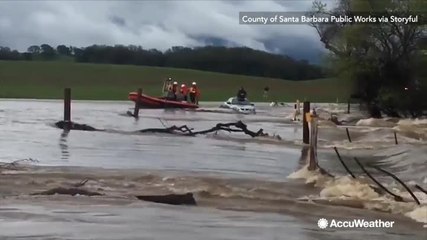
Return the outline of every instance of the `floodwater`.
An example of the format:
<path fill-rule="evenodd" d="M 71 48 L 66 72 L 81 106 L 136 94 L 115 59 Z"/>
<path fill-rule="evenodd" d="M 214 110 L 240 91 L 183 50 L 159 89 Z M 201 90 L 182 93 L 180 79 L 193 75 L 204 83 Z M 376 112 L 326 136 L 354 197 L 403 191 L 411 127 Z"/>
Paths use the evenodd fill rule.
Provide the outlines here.
<path fill-rule="evenodd" d="M 205 207 L 180 207 L 141 203 L 133 203 L 124 205 L 90 204 L 73 205 L 62 202 L 35 202 L 30 205 L 25 201 L 10 199 L 0 200 L 0 238 L 19 239 L 201 239 L 246 239 L 384 239 L 425 239 L 427 231 L 420 222 L 427 221 L 427 197 L 420 192 L 416 193 L 423 205 L 417 206 L 389 203 L 389 199 L 384 199 L 374 207 L 363 209 L 339 208 L 326 205 L 310 208 L 289 202 L 313 193 L 304 182 L 290 177 L 311 178 L 302 169 L 306 162 L 301 156 L 304 148 L 301 139 L 301 123 L 290 121 L 293 111 L 293 105 L 274 107 L 258 104 L 256 115 L 231 114 L 218 111 L 215 103 L 206 104 L 198 111 L 141 109 L 138 121 L 124 114 L 133 106 L 128 102 L 110 102 L 74 101 L 72 105 L 72 121 L 107 130 L 103 132 L 72 131 L 66 134 L 52 125 L 63 118 L 62 101 L 16 100 L 0 100 L 0 161 L 5 162 L 30 158 L 38 160 L 37 166 L 72 166 L 139 171 L 143 174 L 155 172 L 160 175 L 153 185 L 179 192 L 191 191 L 200 193 L 199 198 Z M 355 155 L 365 164 L 372 166 L 380 166 L 392 172 L 405 181 L 427 187 L 427 120 L 368 119 L 355 108 L 351 108 L 352 114 L 345 114 L 347 105 L 329 104 L 314 104 L 320 116 L 326 118 L 332 113 L 338 114 L 340 120 L 345 120 L 346 126 L 336 126 L 326 121 L 320 121 L 318 154 L 319 165 L 334 175 L 347 174 L 332 149 L 335 145 L 351 169 L 358 174 L 362 172 L 352 160 Z M 220 123 L 235 122 L 241 120 L 254 132 L 261 128 L 266 132 L 281 138 L 254 139 L 242 133 L 221 132 L 193 137 L 186 137 L 163 134 L 137 133 L 139 129 L 186 125 L 197 130 L 209 129 Z M 340 219 L 362 218 L 369 219 L 394 219 L 397 223 L 396 229 L 334 229 L 320 230 L 317 226 L 317 221 L 320 217 Z M 379 196 L 371 195 L 349 183 L 345 179 L 325 186 L 319 197 L 329 198 L 340 189 L 345 188 L 350 196 L 354 191 L 359 200 L 377 201 Z M 377 174 L 378 178 L 388 186 L 398 187 L 391 178 Z M 371 209 L 381 208 L 386 203 L 393 213 L 380 213 Z M 345 127 L 349 128 L 352 142 L 348 142 Z M 397 132 L 398 145 L 395 144 L 393 132 Z M 411 219 L 408 214 L 417 215 Z"/>

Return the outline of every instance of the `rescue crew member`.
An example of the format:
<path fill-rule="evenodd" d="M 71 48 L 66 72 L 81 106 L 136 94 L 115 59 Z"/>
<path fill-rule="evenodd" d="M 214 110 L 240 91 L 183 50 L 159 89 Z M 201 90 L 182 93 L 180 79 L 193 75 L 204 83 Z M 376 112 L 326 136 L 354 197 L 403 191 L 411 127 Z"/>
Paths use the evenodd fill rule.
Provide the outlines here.
<path fill-rule="evenodd" d="M 269 88 L 267 85 L 264 89 L 264 93 L 263 96 L 266 100 L 268 97 Z"/>
<path fill-rule="evenodd" d="M 240 101 L 241 102 L 246 100 L 247 93 L 242 86 L 237 93 L 237 97 L 238 101 Z"/>
<path fill-rule="evenodd" d="M 169 78 L 164 81 L 163 89 L 163 93 L 167 93 L 170 89 L 170 88 L 172 85 L 172 78 L 169 77 Z"/>
<path fill-rule="evenodd" d="M 187 98 L 188 93 L 188 89 L 185 84 L 182 84 L 180 88 L 180 92 L 183 96 L 184 97 L 184 101 L 188 101 L 188 96 Z"/>
<path fill-rule="evenodd" d="M 172 86 L 170 86 L 168 91 L 167 98 L 169 100 L 176 100 L 177 96 L 178 84 L 175 80 L 175 82 L 173 82 Z"/>
<path fill-rule="evenodd" d="M 197 86 L 196 82 L 193 82 L 189 92 L 190 98 L 191 103 L 196 104 L 198 104 L 199 96 L 200 98 L 200 92 Z"/>

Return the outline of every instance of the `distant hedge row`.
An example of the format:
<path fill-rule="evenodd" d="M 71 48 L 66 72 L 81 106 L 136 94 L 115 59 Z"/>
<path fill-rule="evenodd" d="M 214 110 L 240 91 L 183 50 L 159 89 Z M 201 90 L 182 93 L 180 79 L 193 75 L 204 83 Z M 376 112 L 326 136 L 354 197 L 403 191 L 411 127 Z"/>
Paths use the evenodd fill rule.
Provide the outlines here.
<path fill-rule="evenodd" d="M 294 80 L 302 80 L 320 78 L 324 77 L 325 75 L 319 66 L 311 65 L 306 60 L 299 61 L 287 56 L 279 55 L 244 47 L 236 47 L 232 48 L 212 46 L 194 48 L 180 47 L 173 47 L 164 52 L 154 49 L 145 49 L 139 46 L 126 46 L 118 45 L 114 46 L 94 45 L 84 48 L 68 47 L 64 45 L 59 45 L 56 49 L 46 44 L 39 46 L 31 46 L 23 53 L 4 47 L 0 47 L 0 60 L 56 60 L 65 57 L 70 58 L 77 62 L 116 64 L 138 65 L 182 68 L 195 69 L 216 72 L 247 75 Z"/>

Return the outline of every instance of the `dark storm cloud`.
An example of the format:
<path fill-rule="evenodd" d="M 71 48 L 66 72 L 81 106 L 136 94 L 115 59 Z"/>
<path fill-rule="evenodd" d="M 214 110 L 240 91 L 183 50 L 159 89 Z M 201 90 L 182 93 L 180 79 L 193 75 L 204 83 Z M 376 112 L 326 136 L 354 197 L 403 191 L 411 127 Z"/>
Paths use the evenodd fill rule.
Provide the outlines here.
<path fill-rule="evenodd" d="M 111 22 L 121 27 L 122 27 L 126 26 L 126 22 L 124 18 L 117 16 L 111 16 L 110 19 Z"/>
<path fill-rule="evenodd" d="M 284 1 L 264 0 L 262 1 L 0 1 L 0 45 L 6 46 L 23 51 L 30 45 L 47 43 L 55 46 L 59 44 L 73 45 L 81 47 L 96 44 L 107 44 L 140 45 L 146 48 L 154 48 L 165 50 L 172 46 L 186 46 L 190 47 L 208 45 L 245 46 L 257 49 L 285 53 L 287 49 L 292 49 L 297 55 L 299 50 L 306 51 L 307 47 L 299 44 L 303 39 L 309 42 L 319 42 L 315 30 L 305 25 L 282 25 L 276 26 L 248 25 L 240 25 L 238 19 L 238 11 L 300 11 L 309 10 L 312 1 Z M 309 44 L 320 48 L 320 44 Z"/>

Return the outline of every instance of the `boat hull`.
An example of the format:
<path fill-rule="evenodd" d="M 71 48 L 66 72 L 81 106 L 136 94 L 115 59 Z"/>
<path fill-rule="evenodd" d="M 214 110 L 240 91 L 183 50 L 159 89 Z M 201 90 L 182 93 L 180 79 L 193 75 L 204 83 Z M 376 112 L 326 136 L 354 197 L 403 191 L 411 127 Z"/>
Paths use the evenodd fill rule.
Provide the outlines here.
<path fill-rule="evenodd" d="M 141 94 L 139 97 L 140 100 L 139 103 L 140 108 L 151 108 L 155 109 L 170 108 L 189 108 L 193 109 L 198 108 L 198 105 L 186 102 L 173 101 L 164 99 L 164 98 L 151 97 L 144 94 Z M 136 92 L 130 92 L 128 98 L 130 100 L 134 102 L 136 102 L 138 98 L 138 93 Z"/>

